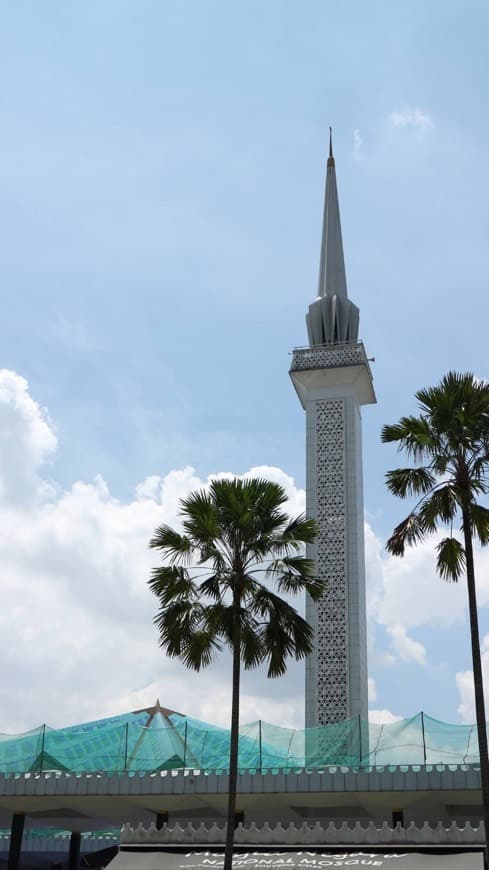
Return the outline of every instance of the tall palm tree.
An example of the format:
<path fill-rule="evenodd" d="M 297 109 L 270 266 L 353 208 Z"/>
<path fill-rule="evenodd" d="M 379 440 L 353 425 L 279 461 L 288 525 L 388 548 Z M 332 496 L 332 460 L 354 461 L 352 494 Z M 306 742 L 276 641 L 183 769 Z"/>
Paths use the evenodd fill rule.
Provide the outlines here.
<path fill-rule="evenodd" d="M 437 571 L 446 581 L 456 581 L 465 573 L 467 584 L 475 695 L 476 716 L 479 746 L 484 820 L 486 833 L 485 867 L 488 863 L 487 840 L 489 833 L 489 762 L 474 569 L 473 538 L 485 546 L 489 541 L 489 509 L 479 502 L 489 491 L 489 382 L 477 379 L 470 373 L 462 374 L 450 372 L 434 387 L 418 391 L 415 396 L 419 404 L 420 415 L 401 418 L 397 424 L 384 426 L 381 440 L 396 443 L 417 465 L 413 467 L 396 469 L 387 473 L 386 482 L 391 493 L 401 498 L 414 497 L 418 499 L 412 511 L 394 530 L 387 543 L 388 552 L 398 556 L 404 555 L 406 544 L 415 544 L 444 526 L 448 534 L 437 545 Z M 453 524 L 459 524 L 462 541 L 453 534 Z"/>
<path fill-rule="evenodd" d="M 309 625 L 279 593 L 296 594 L 305 590 L 315 600 L 323 593 L 324 583 L 316 578 L 314 563 L 303 555 L 304 545 L 314 542 L 317 533 L 316 524 L 302 516 L 290 520 L 283 508 L 287 498 L 281 485 L 262 479 L 215 479 L 207 490 L 196 491 L 181 501 L 183 534 L 165 524 L 157 529 L 149 545 L 161 552 L 165 564 L 154 569 L 149 584 L 159 601 L 159 610 L 154 620 L 159 632 L 159 644 L 169 656 L 178 658 L 188 667 L 198 671 L 210 665 L 224 645 L 232 651 L 232 693 L 227 830 L 224 870 L 231 870 L 235 825 L 239 730 L 239 698 L 241 666 L 248 670 L 266 662 L 269 678 L 284 675 L 288 657 L 302 658 L 312 651 L 312 631 Z M 276 593 L 269 587 L 275 583 Z"/>

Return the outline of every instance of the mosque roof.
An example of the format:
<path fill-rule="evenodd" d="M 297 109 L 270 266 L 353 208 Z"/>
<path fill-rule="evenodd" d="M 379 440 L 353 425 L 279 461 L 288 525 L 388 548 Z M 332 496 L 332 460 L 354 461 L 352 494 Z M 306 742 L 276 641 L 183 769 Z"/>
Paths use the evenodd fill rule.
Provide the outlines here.
<path fill-rule="evenodd" d="M 155 705 L 112 717 L 57 729 L 44 725 L 25 733 L 14 735 L 0 734 L 0 774 L 56 771 L 83 773 L 89 772 L 153 773 L 184 768 L 199 770 L 223 771 L 227 769 L 229 756 L 229 730 L 186 716 L 163 706 L 157 701 Z M 259 721 L 240 727 L 239 766 L 241 770 L 288 770 L 300 768 L 317 769 L 335 765 L 357 768 L 385 765 L 425 765 L 434 764 L 479 765 L 476 728 L 472 725 L 451 725 L 420 713 L 415 716 L 398 722 L 380 725 L 361 721 L 357 718 L 319 728 L 297 730 Z"/>

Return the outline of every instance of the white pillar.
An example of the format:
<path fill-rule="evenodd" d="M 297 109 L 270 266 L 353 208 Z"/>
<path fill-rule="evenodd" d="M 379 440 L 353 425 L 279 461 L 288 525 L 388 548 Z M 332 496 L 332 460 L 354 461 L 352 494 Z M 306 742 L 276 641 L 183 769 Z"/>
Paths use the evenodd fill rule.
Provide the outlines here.
<path fill-rule="evenodd" d="M 362 342 L 294 350 L 290 374 L 307 416 L 306 470 L 307 514 L 319 524 L 319 538 L 308 554 L 316 561 L 318 575 L 327 581 L 326 591 L 318 602 L 306 601 L 306 615 L 315 632 L 315 650 L 306 663 L 306 727 L 329 724 L 359 715 L 367 720 L 368 698 L 365 586 L 361 405 L 376 402 L 370 369 Z"/>

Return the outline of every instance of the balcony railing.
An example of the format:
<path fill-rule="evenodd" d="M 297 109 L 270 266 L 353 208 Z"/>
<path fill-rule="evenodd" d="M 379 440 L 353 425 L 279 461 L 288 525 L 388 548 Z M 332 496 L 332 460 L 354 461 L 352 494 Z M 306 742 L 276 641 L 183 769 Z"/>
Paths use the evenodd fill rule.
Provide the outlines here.
<path fill-rule="evenodd" d="M 366 367 L 371 378 L 369 362 L 362 342 L 351 342 L 342 344 L 319 345 L 311 347 L 295 348 L 292 352 L 291 371 L 337 368 L 362 365 Z"/>

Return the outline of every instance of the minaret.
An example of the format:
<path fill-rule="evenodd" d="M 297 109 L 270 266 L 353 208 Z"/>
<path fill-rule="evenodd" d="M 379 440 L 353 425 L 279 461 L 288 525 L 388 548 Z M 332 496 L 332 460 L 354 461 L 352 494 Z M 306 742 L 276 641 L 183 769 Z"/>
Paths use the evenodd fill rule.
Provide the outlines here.
<path fill-rule="evenodd" d="M 367 685 L 366 613 L 361 421 L 361 405 L 376 403 L 369 363 L 362 343 L 358 341 L 359 310 L 348 298 L 335 169 L 330 129 L 330 148 L 327 166 L 320 262 L 318 296 L 311 304 L 306 319 L 310 347 L 293 350 L 290 374 L 306 415 L 306 511 L 319 525 L 319 538 L 307 554 L 316 561 L 318 575 L 327 581 L 326 591 L 319 602 L 306 601 L 306 615 L 315 632 L 315 650 L 306 663 L 306 727 L 329 724 L 357 716 L 367 719 L 368 704 Z"/>

